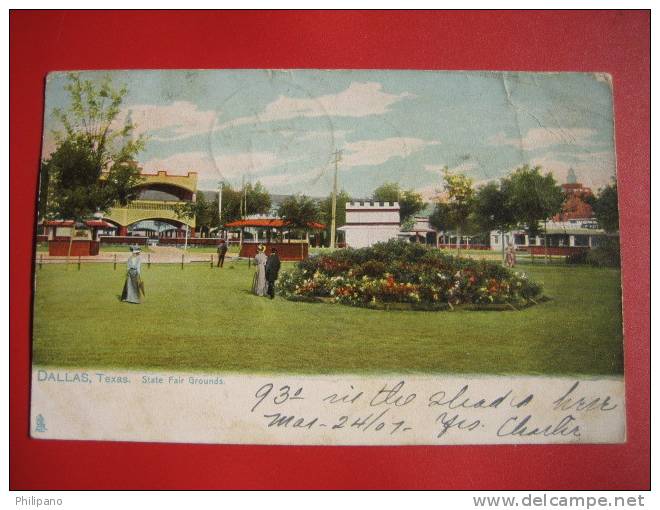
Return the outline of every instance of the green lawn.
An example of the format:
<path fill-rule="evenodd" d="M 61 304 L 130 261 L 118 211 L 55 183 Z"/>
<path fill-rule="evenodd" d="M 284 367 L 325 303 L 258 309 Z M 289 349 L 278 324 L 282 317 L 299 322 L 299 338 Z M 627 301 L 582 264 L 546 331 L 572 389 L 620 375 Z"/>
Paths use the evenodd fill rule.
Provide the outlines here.
<path fill-rule="evenodd" d="M 143 269 L 147 297 L 140 306 L 118 301 L 125 273 L 121 266 L 114 272 L 111 264 L 93 263 L 83 265 L 81 270 L 54 264 L 38 269 L 35 305 L 33 361 L 37 364 L 66 367 L 146 368 L 170 370 L 325 373 L 372 372 L 569 374 L 621 374 L 623 369 L 619 270 L 538 264 L 523 267 L 530 277 L 542 283 L 550 300 L 522 311 L 453 311 L 439 312 L 370 310 L 337 305 L 291 302 L 278 297 L 273 301 L 248 293 L 253 271 L 242 261 L 214 270 L 205 265 L 153 265 Z"/>

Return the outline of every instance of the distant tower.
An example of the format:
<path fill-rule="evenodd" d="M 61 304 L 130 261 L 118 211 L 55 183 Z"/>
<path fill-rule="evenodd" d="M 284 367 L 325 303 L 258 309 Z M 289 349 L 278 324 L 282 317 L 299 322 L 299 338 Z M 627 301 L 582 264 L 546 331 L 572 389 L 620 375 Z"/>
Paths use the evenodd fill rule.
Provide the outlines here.
<path fill-rule="evenodd" d="M 571 166 L 568 171 L 567 176 L 567 184 L 576 184 L 577 182 L 577 178 L 574 170 Z"/>

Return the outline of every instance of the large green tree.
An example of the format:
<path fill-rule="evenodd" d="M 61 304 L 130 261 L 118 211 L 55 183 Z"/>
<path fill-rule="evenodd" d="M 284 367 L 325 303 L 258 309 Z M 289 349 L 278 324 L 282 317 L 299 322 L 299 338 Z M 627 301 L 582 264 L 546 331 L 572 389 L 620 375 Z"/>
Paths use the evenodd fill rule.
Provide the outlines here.
<path fill-rule="evenodd" d="M 483 231 L 489 232 L 495 230 L 500 231 L 501 241 L 501 246 L 503 261 L 505 256 L 504 233 L 515 227 L 517 223 L 514 212 L 509 202 L 505 188 L 499 182 L 492 182 L 478 188 L 474 198 L 474 213 L 476 222 Z"/>
<path fill-rule="evenodd" d="M 100 82 L 82 79 L 78 73 L 70 73 L 65 88 L 69 95 L 69 107 L 65 110 L 56 107 L 52 113 L 60 127 L 52 132 L 56 142 L 56 148 L 42 163 L 41 174 L 43 183 L 40 200 L 45 202 L 41 210 L 44 216 L 74 219 L 81 219 L 97 211 L 105 211 L 115 203 L 124 205 L 137 196 L 137 186 L 142 180 L 135 158 L 138 152 L 144 148 L 145 140 L 143 136 L 133 136 L 135 127 L 128 115 L 122 122 L 120 117 L 122 101 L 127 93 L 126 87 L 116 89 L 108 76 Z"/>
<path fill-rule="evenodd" d="M 544 227 L 544 244 L 547 252 L 547 233 L 545 229 L 548 219 L 560 212 L 565 198 L 562 190 L 550 172 L 542 175 L 540 166 L 531 167 L 528 165 L 524 165 L 502 180 L 501 187 L 507 198 L 507 203 L 513 213 L 516 223 L 525 228 L 530 237 L 536 236 L 541 233 L 541 223 Z"/>
<path fill-rule="evenodd" d="M 268 214 L 271 208 L 272 203 L 270 195 L 264 186 L 259 182 L 254 184 L 248 183 L 243 188 L 235 189 L 229 184 L 225 184 L 222 188 L 222 214 L 221 223 L 224 224 L 255 214 Z M 217 209 L 218 205 L 216 201 L 215 208 Z"/>
<path fill-rule="evenodd" d="M 373 200 L 379 202 L 398 202 L 400 207 L 400 219 L 403 224 L 410 218 L 421 211 L 425 206 L 423 198 L 420 194 L 411 189 L 406 190 L 402 189 L 398 183 L 387 182 L 375 189 L 372 195 Z"/>
<path fill-rule="evenodd" d="M 470 229 L 471 221 L 474 205 L 474 194 L 473 181 L 471 178 L 460 173 L 452 173 L 446 166 L 443 171 L 444 189 L 446 196 L 440 209 L 436 208 L 444 217 L 442 222 L 448 230 L 455 230 L 458 239 L 457 248 L 457 253 L 460 257 L 461 241 L 461 236 L 466 230 Z"/>
<path fill-rule="evenodd" d="M 619 214 L 618 205 L 617 184 L 614 180 L 613 182 L 600 189 L 597 196 L 591 198 L 590 201 L 594 214 L 601 228 L 610 233 L 618 232 L 619 228 Z"/>
<path fill-rule="evenodd" d="M 244 191 L 244 215 L 263 214 L 267 214 L 270 210 L 272 202 L 269 192 L 266 189 L 258 180 L 254 185 L 251 183 L 246 184 Z"/>
<path fill-rule="evenodd" d="M 278 215 L 289 223 L 291 230 L 298 233 L 308 233 L 311 228 L 310 223 L 320 222 L 321 214 L 319 204 L 311 198 L 304 195 L 298 194 L 286 198 L 280 205 L 278 211 Z"/>

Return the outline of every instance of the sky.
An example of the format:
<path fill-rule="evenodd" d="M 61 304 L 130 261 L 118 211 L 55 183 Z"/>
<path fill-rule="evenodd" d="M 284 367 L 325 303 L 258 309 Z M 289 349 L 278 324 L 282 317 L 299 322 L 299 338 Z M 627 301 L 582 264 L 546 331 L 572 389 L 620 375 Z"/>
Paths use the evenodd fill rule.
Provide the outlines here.
<path fill-rule="evenodd" d="M 477 185 L 498 179 L 524 164 L 539 165 L 563 184 L 569 168 L 573 168 L 579 181 L 595 190 L 608 184 L 615 174 L 614 134 L 611 83 L 608 75 L 583 73 L 450 72 L 426 71 L 216 70 L 168 71 L 109 71 L 81 72 L 82 78 L 99 81 L 108 74 L 115 86 L 125 85 L 128 89 L 117 124 L 129 117 L 137 126 L 136 132 L 147 136 L 146 148 L 136 157 L 146 173 L 165 170 L 174 175 L 197 171 L 199 189 L 217 190 L 220 180 L 239 188 L 242 182 L 260 182 L 272 193 L 326 196 L 331 192 L 336 150 L 341 152 L 337 185 L 354 197 L 369 197 L 375 188 L 386 182 L 397 182 L 405 189 L 415 189 L 430 201 L 442 188 L 442 168 L 469 175 Z M 43 158 L 56 147 L 51 131 L 59 127 L 52 114 L 53 107 L 68 108 L 67 73 L 50 73 L 47 80 Z"/>

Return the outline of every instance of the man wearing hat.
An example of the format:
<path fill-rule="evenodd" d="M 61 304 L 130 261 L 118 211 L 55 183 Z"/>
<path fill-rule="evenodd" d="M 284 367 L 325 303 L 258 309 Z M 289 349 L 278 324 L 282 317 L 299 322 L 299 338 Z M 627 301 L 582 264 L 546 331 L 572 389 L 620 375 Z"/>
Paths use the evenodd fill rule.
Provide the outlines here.
<path fill-rule="evenodd" d="M 273 248 L 270 255 L 267 260 L 265 268 L 265 274 L 268 285 L 267 292 L 270 299 L 274 299 L 275 289 L 275 283 L 278 277 L 278 274 L 281 266 L 279 257 L 275 248 Z"/>
<path fill-rule="evenodd" d="M 217 267 L 218 267 L 222 268 L 224 263 L 226 253 L 227 253 L 228 249 L 227 245 L 224 239 L 220 239 L 217 248 L 218 258 Z"/>
<path fill-rule="evenodd" d="M 131 254 L 128 259 L 127 264 L 127 274 L 121 297 L 122 301 L 137 304 L 141 304 L 140 290 L 144 296 L 144 288 L 141 279 L 141 262 L 140 255 L 141 251 L 140 246 L 134 245 L 130 246 Z"/>

